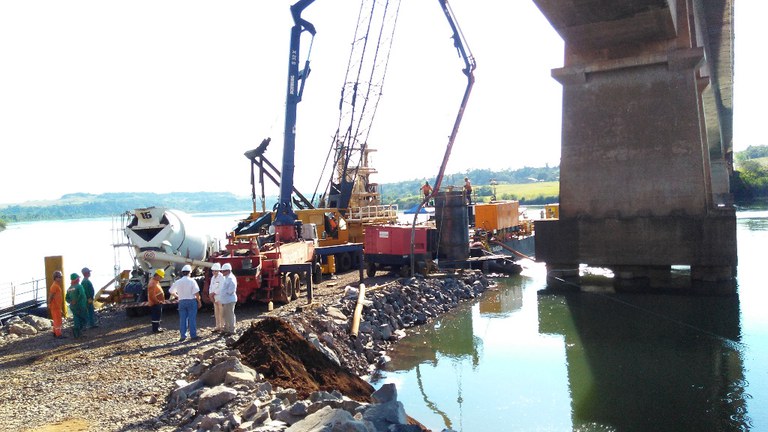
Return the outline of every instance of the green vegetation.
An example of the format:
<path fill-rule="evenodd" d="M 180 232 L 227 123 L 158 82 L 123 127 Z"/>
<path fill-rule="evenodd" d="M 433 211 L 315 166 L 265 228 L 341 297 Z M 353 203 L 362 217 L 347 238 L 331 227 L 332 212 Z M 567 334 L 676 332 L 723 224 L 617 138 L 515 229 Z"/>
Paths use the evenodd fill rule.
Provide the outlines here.
<path fill-rule="evenodd" d="M 238 197 L 231 193 L 211 192 L 192 193 L 110 193 L 97 195 L 84 193 L 67 194 L 55 201 L 37 201 L 20 204 L 0 206 L 0 232 L 9 223 L 27 221 L 103 217 L 114 216 L 133 209 L 151 206 L 163 206 L 192 213 L 234 211 L 250 212 L 253 204 L 249 198 Z M 474 194 L 478 201 L 487 202 L 494 196 L 502 200 L 513 199 L 529 205 L 559 202 L 559 167 L 526 168 L 498 171 L 484 170 L 470 170 L 466 172 L 445 175 L 441 190 L 452 188 L 460 189 L 466 176 L 472 181 Z M 768 146 L 751 146 L 746 150 L 735 154 L 735 169 L 731 185 L 736 203 L 740 205 L 750 204 L 756 200 L 768 198 Z M 420 188 L 427 179 L 434 187 L 434 178 L 419 178 L 411 180 L 381 185 L 382 203 L 396 204 L 403 210 L 420 203 L 421 198 Z M 269 196 L 267 205 L 270 209 L 276 198 Z"/>
<path fill-rule="evenodd" d="M 450 188 L 460 189 L 463 185 L 465 176 L 469 178 L 473 186 L 473 193 L 479 201 L 489 201 L 494 194 L 492 183 L 496 182 L 495 191 L 497 199 L 515 199 L 527 204 L 544 204 L 559 201 L 559 167 L 552 167 L 535 168 L 526 167 L 521 169 L 496 171 L 486 170 L 472 170 L 462 173 L 445 175 L 441 187 L 441 191 Z M 397 204 L 399 208 L 404 209 L 410 208 L 418 204 L 421 199 L 420 188 L 426 180 L 434 186 L 434 178 L 421 178 L 381 186 L 383 202 Z"/>
<path fill-rule="evenodd" d="M 80 193 L 63 195 L 59 200 L 27 202 L 22 204 L 0 207 L 0 218 L 9 223 L 26 221 L 70 219 L 114 216 L 133 209 L 152 206 L 163 206 L 193 213 L 200 212 L 223 211 L 241 211 L 248 212 L 252 210 L 251 199 L 239 198 L 230 193 L 208 192 L 197 193 L 169 193 L 165 194 L 149 193 L 109 193 L 96 195 Z"/>
<path fill-rule="evenodd" d="M 763 145 L 761 146 L 750 146 L 745 150 L 735 154 L 735 168 L 731 186 L 734 196 L 735 202 L 742 205 L 751 203 L 755 200 L 768 198 L 768 146 Z"/>
<path fill-rule="evenodd" d="M 500 184 L 496 186 L 496 198 L 504 200 L 516 200 L 530 204 L 543 204 L 559 202 L 559 181 L 550 181 L 548 182 L 541 182 L 521 184 Z M 483 187 L 483 189 L 492 189 L 492 187 Z M 484 199 L 481 201 L 488 201 Z"/>
<path fill-rule="evenodd" d="M 177 209 L 191 213 L 236 211 L 249 212 L 253 209 L 251 199 L 238 197 L 230 193 L 208 192 L 196 193 L 115 193 L 97 194 L 77 193 L 64 195 L 60 199 L 51 201 L 34 201 L 4 206 L 0 205 L 0 219 L 10 223 L 28 221 L 104 217 L 114 216 L 133 209 L 154 206 L 160 206 Z M 475 195 L 482 201 L 488 201 L 493 193 L 490 185 L 492 180 L 497 181 L 496 192 L 498 199 L 519 199 L 530 204 L 557 201 L 557 179 L 559 175 L 559 169 L 546 167 L 493 172 L 489 170 L 474 170 L 463 173 L 446 175 L 443 182 L 443 189 L 450 186 L 461 187 L 465 175 L 473 182 Z M 408 208 L 418 203 L 420 198 L 419 189 L 425 179 L 415 179 L 408 181 L 382 185 L 383 202 L 387 204 L 398 204 L 400 208 Z M 267 208 L 276 202 L 276 197 L 267 197 Z"/>

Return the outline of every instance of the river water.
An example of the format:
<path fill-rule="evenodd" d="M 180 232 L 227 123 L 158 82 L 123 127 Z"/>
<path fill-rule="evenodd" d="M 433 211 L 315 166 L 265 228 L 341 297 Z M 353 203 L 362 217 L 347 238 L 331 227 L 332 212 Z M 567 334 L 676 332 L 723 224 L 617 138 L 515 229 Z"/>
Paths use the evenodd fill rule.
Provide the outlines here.
<path fill-rule="evenodd" d="M 525 269 L 520 276 L 498 280 L 498 289 L 486 292 L 480 301 L 466 304 L 400 341 L 388 370 L 371 384 L 396 383 L 407 413 L 437 432 L 448 426 L 459 432 L 513 431 L 722 431 L 741 430 L 768 431 L 768 323 L 764 249 L 768 241 L 768 211 L 739 211 L 738 217 L 738 296 L 726 297 L 696 297 L 661 295 L 620 295 L 601 293 L 558 295 L 545 292 L 545 270 L 543 264 L 523 261 Z M 44 257 L 61 255 L 67 275 L 85 266 L 92 268 L 94 285 L 99 288 L 114 276 L 116 268 L 130 268 L 131 260 L 126 248 L 113 248 L 120 223 L 110 218 L 13 224 L 0 234 L 0 304 L 7 297 L 10 286 L 44 277 Z M 197 225 L 219 239 L 247 214 L 193 215 Z"/>
<path fill-rule="evenodd" d="M 729 297 L 697 297 L 666 295 L 620 295 L 603 292 L 560 295 L 545 292 L 545 265 L 525 261 L 522 275 L 499 280 L 498 290 L 486 292 L 480 301 L 461 307 L 399 342 L 388 370 L 372 384 L 397 383 L 399 401 L 403 402 L 409 414 L 436 432 L 448 427 L 465 432 L 506 431 L 768 431 L 768 329 L 765 246 L 768 242 L 768 211 L 739 211 L 738 216 L 738 295 Z"/>
<path fill-rule="evenodd" d="M 62 256 L 66 284 L 70 273 L 80 273 L 83 267 L 89 267 L 92 271 L 91 279 L 97 290 L 111 281 L 120 270 L 132 268 L 132 259 L 127 247 L 113 247 L 125 240 L 119 233 L 127 222 L 118 216 L 113 218 L 102 218 L 33 222 L 9 224 L 6 230 L 0 232 L 0 308 L 11 304 L 11 287 L 15 286 L 17 294 L 16 303 L 31 299 L 30 289 L 34 285 L 32 281 L 45 278 L 45 257 L 54 256 Z M 232 230 L 238 221 L 246 217 L 248 212 L 241 213 L 218 213 L 190 215 L 194 227 L 192 232 L 206 233 L 216 239 L 224 239 L 227 232 Z M 45 280 L 39 285 L 44 299 Z"/>

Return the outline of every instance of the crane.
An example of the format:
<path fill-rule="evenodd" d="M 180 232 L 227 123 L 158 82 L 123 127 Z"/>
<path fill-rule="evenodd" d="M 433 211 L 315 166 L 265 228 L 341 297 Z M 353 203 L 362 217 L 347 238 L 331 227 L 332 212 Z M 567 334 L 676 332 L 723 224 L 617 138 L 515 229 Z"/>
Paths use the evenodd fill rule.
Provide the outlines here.
<path fill-rule="evenodd" d="M 294 226 L 297 218 L 292 208 L 291 196 L 294 185 L 294 158 L 296 138 L 296 128 L 297 106 L 301 100 L 306 80 L 310 72 L 309 60 L 312 44 L 316 31 L 314 26 L 300 16 L 303 10 L 314 2 L 314 0 L 300 0 L 291 6 L 290 9 L 294 24 L 291 31 L 287 86 L 286 95 L 286 105 L 282 170 L 280 176 L 280 192 L 274 223 L 276 237 L 283 241 L 292 241 L 297 239 L 298 235 Z M 312 37 L 303 69 L 299 69 L 301 37 L 306 30 Z"/>
<path fill-rule="evenodd" d="M 459 27 L 452 9 L 447 0 L 438 0 L 453 33 L 452 38 L 458 53 L 464 63 L 464 67 L 462 71 L 467 78 L 467 84 L 465 90 L 449 139 L 444 156 L 437 175 L 434 188 L 430 194 L 424 198 L 417 208 L 413 220 L 411 234 L 411 249 L 410 253 L 411 263 L 410 267 L 411 271 L 411 276 L 413 276 L 415 271 L 415 261 L 414 248 L 416 225 L 418 215 L 427 202 L 436 196 L 440 188 L 455 139 L 457 135 L 470 94 L 475 80 L 474 75 L 474 71 L 476 67 L 476 62 L 469 49 L 465 38 Z"/>

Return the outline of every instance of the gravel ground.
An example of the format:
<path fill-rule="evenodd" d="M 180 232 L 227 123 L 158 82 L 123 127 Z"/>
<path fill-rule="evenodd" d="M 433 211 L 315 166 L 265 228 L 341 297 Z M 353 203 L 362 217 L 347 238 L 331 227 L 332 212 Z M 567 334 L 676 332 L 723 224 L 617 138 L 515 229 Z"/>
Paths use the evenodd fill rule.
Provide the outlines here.
<path fill-rule="evenodd" d="M 194 357 L 187 354 L 218 340 L 219 335 L 210 331 L 213 327 L 213 315 L 211 309 L 204 309 L 198 315 L 199 340 L 178 343 L 178 314 L 174 311 L 164 311 L 162 326 L 168 331 L 157 334 L 151 334 L 149 316 L 130 318 L 119 308 L 104 308 L 98 312 L 100 327 L 86 330 L 84 338 L 76 339 L 71 338 L 70 319 L 65 326 L 66 339 L 53 339 L 51 331 L 15 339 L 0 337 L 0 430 L 17 431 L 119 431 L 156 416 L 160 413 L 170 392 L 176 387 L 175 380 L 185 378 L 187 368 L 194 364 Z M 358 286 L 358 272 L 350 272 L 316 286 L 312 306 L 303 298 L 268 312 L 266 305 L 256 304 L 237 307 L 238 332 L 249 326 L 252 320 L 265 317 L 301 314 L 317 305 L 337 304 L 347 285 Z M 378 277 L 365 279 L 367 287 L 389 282 L 396 279 L 381 272 Z"/>

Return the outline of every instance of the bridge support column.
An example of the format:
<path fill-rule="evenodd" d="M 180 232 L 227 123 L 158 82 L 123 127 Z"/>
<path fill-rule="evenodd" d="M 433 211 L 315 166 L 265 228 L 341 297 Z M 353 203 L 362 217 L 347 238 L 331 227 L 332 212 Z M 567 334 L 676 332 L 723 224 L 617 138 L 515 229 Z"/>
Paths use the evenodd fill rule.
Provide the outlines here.
<path fill-rule="evenodd" d="M 670 275 L 670 266 L 689 266 L 692 270 L 689 282 L 717 283 L 732 279 L 736 266 L 736 234 L 735 211 L 728 201 L 727 166 L 724 162 L 724 141 L 729 141 L 728 118 L 720 104 L 724 99 L 710 87 L 717 84 L 710 61 L 717 59 L 708 50 L 704 12 L 711 10 L 696 10 L 690 1 L 604 3 L 605 9 L 581 3 L 534 0 L 565 40 L 565 66 L 551 73 L 563 86 L 563 101 L 560 179 L 560 220 L 536 222 L 536 259 L 558 267 L 565 262 L 614 269 L 617 290 L 680 290 Z"/>

